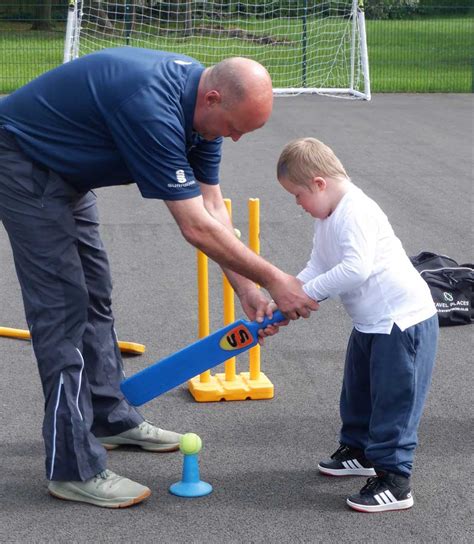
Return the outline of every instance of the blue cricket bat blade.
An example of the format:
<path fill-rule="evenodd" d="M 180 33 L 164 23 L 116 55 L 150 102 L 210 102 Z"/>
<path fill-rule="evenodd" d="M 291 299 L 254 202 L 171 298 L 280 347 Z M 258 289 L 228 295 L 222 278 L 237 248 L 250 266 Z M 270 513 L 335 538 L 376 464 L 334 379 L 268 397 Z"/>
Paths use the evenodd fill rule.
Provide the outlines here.
<path fill-rule="evenodd" d="M 120 386 L 123 393 L 129 402 L 135 406 L 139 406 L 219 364 L 248 350 L 258 342 L 258 331 L 271 324 L 287 320 L 278 309 L 273 315 L 272 319 L 265 318 L 261 324 L 255 321 L 238 320 L 199 340 L 179 351 L 164 358 L 123 381 Z"/>

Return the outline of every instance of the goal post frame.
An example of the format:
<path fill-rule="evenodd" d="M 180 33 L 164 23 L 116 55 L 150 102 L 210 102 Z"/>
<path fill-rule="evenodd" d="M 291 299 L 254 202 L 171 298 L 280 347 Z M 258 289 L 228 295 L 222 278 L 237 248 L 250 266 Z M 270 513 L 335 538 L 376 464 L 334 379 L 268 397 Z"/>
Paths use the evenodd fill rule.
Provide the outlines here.
<path fill-rule="evenodd" d="M 310 49 L 311 30 L 308 23 L 308 0 L 303 0 L 301 20 L 301 86 L 274 86 L 273 91 L 276 96 L 289 96 L 303 94 L 317 94 L 359 99 L 370 100 L 371 96 L 367 42 L 363 0 L 347 0 L 347 4 L 351 4 L 349 17 L 350 21 L 350 37 L 340 38 L 350 41 L 350 51 L 347 66 L 346 86 L 306 86 L 309 74 L 308 56 Z M 81 30 L 84 4 L 101 6 L 101 2 L 90 0 L 69 0 L 66 30 L 65 36 L 63 62 L 65 63 L 76 58 L 80 55 Z M 130 20 L 130 11 L 135 11 L 136 4 L 142 6 L 146 4 L 145 0 L 122 0 L 124 9 L 123 46 L 131 45 L 132 27 Z M 111 46 L 104 40 L 103 45 L 98 39 L 94 50 Z M 190 27 L 191 15 L 186 11 L 186 33 Z M 188 0 L 186 4 L 186 10 L 193 4 L 193 0 Z M 203 62 L 198 55 L 193 55 L 192 50 L 190 55 Z M 103 0 L 102 4 L 109 4 L 108 0 Z M 253 56 L 243 53 L 242 56 Z M 123 5 L 116 2 L 116 5 Z"/>

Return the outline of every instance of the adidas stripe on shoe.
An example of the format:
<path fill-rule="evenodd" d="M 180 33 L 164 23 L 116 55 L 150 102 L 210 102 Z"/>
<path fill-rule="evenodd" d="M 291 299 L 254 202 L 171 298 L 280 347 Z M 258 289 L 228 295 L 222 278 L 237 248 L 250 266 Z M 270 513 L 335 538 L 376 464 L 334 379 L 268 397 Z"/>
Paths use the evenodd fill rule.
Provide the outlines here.
<path fill-rule="evenodd" d="M 370 461 L 366 459 L 362 450 L 349 447 L 345 445 L 341 445 L 335 453 L 331 456 L 330 460 L 322 461 L 318 464 L 318 470 L 325 475 L 338 476 L 375 476 L 375 471 Z"/>
<path fill-rule="evenodd" d="M 411 508 L 414 502 L 410 487 L 410 479 L 401 475 L 385 472 L 381 472 L 376 476 L 368 479 L 366 484 L 359 493 L 351 496 L 346 500 L 347 504 L 353 509 L 362 512 L 378 512 L 400 510 Z"/>

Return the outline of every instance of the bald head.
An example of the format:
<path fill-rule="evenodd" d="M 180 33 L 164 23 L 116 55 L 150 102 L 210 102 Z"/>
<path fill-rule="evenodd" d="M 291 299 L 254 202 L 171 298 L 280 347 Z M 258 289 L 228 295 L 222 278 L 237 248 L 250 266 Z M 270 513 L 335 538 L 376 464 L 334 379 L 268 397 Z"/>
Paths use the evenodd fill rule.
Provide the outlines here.
<path fill-rule="evenodd" d="M 234 57 L 221 61 L 210 69 L 208 82 L 211 87 L 221 91 L 223 98 L 224 106 L 231 107 L 249 97 L 261 102 L 266 101 L 272 101 L 273 98 L 271 78 L 268 72 L 262 65 L 255 61 L 247 58 L 239 57 Z"/>
<path fill-rule="evenodd" d="M 194 120 L 194 128 L 207 139 L 212 139 L 218 136 L 231 137 L 236 141 L 244 134 L 252 131 L 263 126 L 271 115 L 273 103 L 273 95 L 271 78 L 267 70 L 260 64 L 253 60 L 241 57 L 233 57 L 222 61 L 204 71 L 199 85 Z M 221 126 L 220 121 L 228 121 L 229 126 Z"/>

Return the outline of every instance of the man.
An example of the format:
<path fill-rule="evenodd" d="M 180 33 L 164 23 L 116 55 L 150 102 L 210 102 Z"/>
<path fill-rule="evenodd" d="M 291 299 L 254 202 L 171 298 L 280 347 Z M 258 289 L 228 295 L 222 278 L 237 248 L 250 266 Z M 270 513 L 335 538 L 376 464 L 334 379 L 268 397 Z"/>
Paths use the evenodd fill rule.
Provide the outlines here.
<path fill-rule="evenodd" d="M 221 156 L 222 136 L 238 141 L 241 136 L 264 125 L 272 111 L 272 84 L 268 73 L 259 63 L 243 58 L 228 59 L 206 70 L 191 57 L 137 48 L 115 48 L 90 54 L 46 73 L 0 102 L 0 215 L 10 239 L 45 398 L 44 438 L 46 449 L 46 471 L 51 495 L 108 507 L 124 507 L 141 501 L 150 495 L 150 489 L 106 470 L 106 449 L 129 443 L 154 451 L 176 450 L 181 435 L 154 427 L 126 402 L 119 388 L 122 370 L 111 308 L 111 281 L 107 257 L 99 235 L 94 188 L 135 182 L 144 198 L 163 199 L 186 240 L 220 264 L 231 282 L 246 314 L 253 320 L 271 314 L 266 295 L 255 287 L 255 282 L 265 287 L 289 320 L 308 316 L 318 305 L 303 293 L 300 283 L 249 250 L 234 235 L 219 186 L 218 170 Z M 273 335 L 279 327 L 268 327 L 264 334 Z"/>

